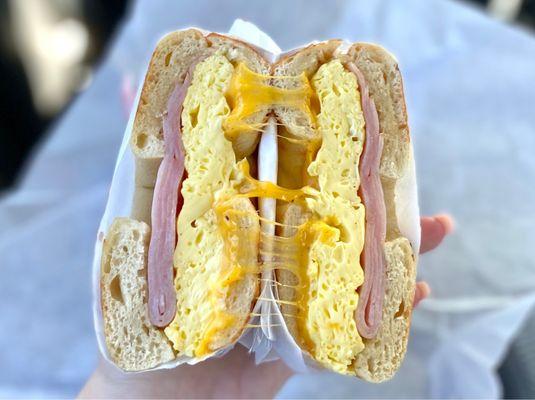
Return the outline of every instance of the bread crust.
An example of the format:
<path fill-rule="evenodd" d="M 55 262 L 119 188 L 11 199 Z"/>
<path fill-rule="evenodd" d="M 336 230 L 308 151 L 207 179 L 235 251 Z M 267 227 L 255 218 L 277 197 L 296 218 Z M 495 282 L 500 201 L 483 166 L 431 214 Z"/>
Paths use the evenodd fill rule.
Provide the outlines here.
<path fill-rule="evenodd" d="M 163 37 L 158 43 L 152 55 L 143 85 L 136 112 L 130 140 L 131 147 L 136 159 L 136 172 L 135 177 L 136 187 L 154 188 L 155 179 L 164 151 L 163 133 L 161 118 L 166 109 L 167 101 L 175 84 L 183 82 L 188 68 L 191 63 L 208 51 L 209 43 L 201 32 L 195 29 L 188 30 L 172 32 Z M 180 53 L 180 59 L 174 52 Z"/>
<path fill-rule="evenodd" d="M 318 69 L 321 64 L 331 59 L 342 41 L 337 39 L 333 39 L 325 41 L 310 44 L 304 47 L 298 48 L 281 54 L 276 62 L 272 66 L 271 70 L 274 75 L 299 75 L 304 71 L 308 78 Z"/>
<path fill-rule="evenodd" d="M 397 61 L 389 52 L 377 45 L 365 43 L 355 43 L 350 48 L 347 55 L 349 59 L 355 63 L 364 76 L 370 89 L 370 93 L 375 102 L 381 125 L 381 132 L 384 138 L 384 147 L 381 161 L 380 172 L 382 176 L 397 180 L 405 173 L 410 155 L 410 137 L 403 83 Z"/>
<path fill-rule="evenodd" d="M 330 40 L 322 42 L 311 44 L 305 47 L 291 51 L 283 55 L 272 65 L 271 74 L 277 76 L 298 76 L 304 73 L 309 80 L 321 65 L 332 58 L 341 41 L 337 40 Z M 297 138 L 312 138 L 318 135 L 314 122 L 309 115 L 299 110 L 282 106 L 276 106 L 272 108 L 277 118 L 286 128 L 290 136 Z M 293 89 L 300 85 L 300 81 L 283 79 L 281 80 L 274 79 L 272 85 L 287 89 Z"/>

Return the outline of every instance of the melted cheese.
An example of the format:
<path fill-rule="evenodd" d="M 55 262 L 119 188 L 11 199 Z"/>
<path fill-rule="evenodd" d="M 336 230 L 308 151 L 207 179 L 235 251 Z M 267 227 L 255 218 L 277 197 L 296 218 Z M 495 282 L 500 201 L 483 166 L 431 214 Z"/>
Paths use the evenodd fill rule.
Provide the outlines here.
<path fill-rule="evenodd" d="M 218 333 L 230 327 L 235 321 L 236 317 L 224 311 L 221 311 L 217 313 L 216 312 L 209 326 L 195 350 L 195 355 L 199 357 L 204 356 L 213 352 L 212 346 L 214 342 L 214 338 L 218 337 Z M 214 306 L 218 306 L 215 303 Z"/>
<path fill-rule="evenodd" d="M 228 138 L 232 138 L 244 131 L 252 129 L 261 130 L 262 125 L 257 126 L 253 126 L 246 121 L 249 116 L 259 111 L 266 110 L 274 106 L 284 106 L 298 109 L 313 118 L 311 110 L 311 101 L 313 93 L 310 83 L 304 73 L 299 76 L 295 76 L 276 77 L 268 75 L 264 75 L 253 72 L 241 62 L 237 67 L 230 84 L 227 94 L 227 98 L 232 108 L 232 112 L 225 122 L 225 132 Z M 273 86 L 269 83 L 274 79 L 291 79 L 299 86 L 294 89 L 284 89 Z"/>
<path fill-rule="evenodd" d="M 299 284 L 295 286 L 294 301 L 284 301 L 284 303 L 295 305 L 297 314 L 296 318 L 301 344 L 320 362 L 339 372 L 348 373 L 348 369 L 355 357 L 365 347 L 356 328 L 354 315 L 358 302 L 358 296 L 356 289 L 363 283 L 363 273 L 359 260 L 364 241 L 364 224 L 365 210 L 356 193 L 348 195 L 349 199 L 332 193 L 338 190 L 343 193 L 343 183 L 318 190 L 307 186 L 297 189 L 288 189 L 266 182 L 261 182 L 249 176 L 246 160 L 239 163 L 245 184 L 240 189 L 241 196 L 263 196 L 285 201 L 304 203 L 314 216 L 297 228 L 295 235 L 288 237 L 266 236 L 262 237 L 263 247 L 271 249 L 269 254 L 263 254 L 275 258 L 273 262 L 265 262 L 262 268 L 269 269 L 284 269 L 292 272 L 298 279 Z M 336 134 L 325 126 L 324 141 L 318 153 L 329 148 L 329 142 L 340 136 L 349 135 L 349 131 Z M 331 161 L 343 165 L 345 153 L 341 152 Z M 325 172 L 320 165 L 318 174 L 320 179 Z M 358 153 L 359 146 L 355 146 L 351 154 Z M 315 167 L 312 163 L 309 170 Z"/>
<path fill-rule="evenodd" d="M 244 184 L 240 189 L 241 194 L 248 197 L 256 197 L 273 198 L 278 200 L 282 200 L 287 202 L 291 202 L 302 197 L 304 197 L 305 193 L 303 189 L 287 189 L 272 183 L 272 182 L 259 181 L 251 177 L 249 170 L 249 166 L 248 161 L 244 160 L 238 164 L 243 177 Z"/>

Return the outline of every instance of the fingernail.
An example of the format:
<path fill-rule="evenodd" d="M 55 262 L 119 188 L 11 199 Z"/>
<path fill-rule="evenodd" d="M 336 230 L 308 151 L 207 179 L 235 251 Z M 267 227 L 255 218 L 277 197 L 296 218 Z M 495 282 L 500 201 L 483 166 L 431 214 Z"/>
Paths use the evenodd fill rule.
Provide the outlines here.
<path fill-rule="evenodd" d="M 421 289 L 424 295 L 423 297 L 425 298 L 429 296 L 431 293 L 431 288 L 428 284 L 428 283 L 424 281 L 420 283 L 421 285 Z"/>
<path fill-rule="evenodd" d="M 435 221 L 439 222 L 442 226 L 446 235 L 451 233 L 454 231 L 455 227 L 455 223 L 451 216 L 444 214 L 440 214 L 442 215 L 437 215 L 433 217 Z"/>

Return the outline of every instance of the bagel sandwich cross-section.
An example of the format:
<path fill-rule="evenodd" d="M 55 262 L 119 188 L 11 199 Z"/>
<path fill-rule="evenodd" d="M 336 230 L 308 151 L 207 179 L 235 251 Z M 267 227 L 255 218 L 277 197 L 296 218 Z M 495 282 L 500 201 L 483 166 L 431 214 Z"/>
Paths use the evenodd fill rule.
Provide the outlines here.
<path fill-rule="evenodd" d="M 415 281 L 415 257 L 410 241 L 399 232 L 395 187 L 409 165 L 410 143 L 401 77 L 395 59 L 376 45 L 356 43 L 342 51 L 341 41 L 333 40 L 315 44 L 281 56 L 274 64 L 258 49 L 234 38 L 192 29 L 170 33 L 158 43 L 147 71 L 132 130 L 131 145 L 136 161 L 133 212 L 128 218 L 116 218 L 106 235 L 101 264 L 101 294 L 106 344 L 110 357 L 119 368 L 131 371 L 151 369 L 182 356 L 202 360 L 235 343 L 247 328 L 260 291 L 262 271 L 274 270 L 274 299 L 296 344 L 316 363 L 334 371 L 377 382 L 390 378 L 398 368 L 406 351 Z M 259 149 L 259 139 L 266 128 L 277 131 L 278 153 L 274 160 Z M 278 182 L 259 181 L 257 165 L 270 165 L 278 170 Z M 269 220 L 259 204 L 265 199 L 277 199 L 271 214 L 277 217 Z"/>

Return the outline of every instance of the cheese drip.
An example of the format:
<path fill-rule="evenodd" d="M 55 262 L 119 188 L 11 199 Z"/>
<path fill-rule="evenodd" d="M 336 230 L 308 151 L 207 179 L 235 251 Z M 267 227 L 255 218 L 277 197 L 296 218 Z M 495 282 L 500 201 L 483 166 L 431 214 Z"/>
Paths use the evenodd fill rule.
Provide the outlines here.
<path fill-rule="evenodd" d="M 263 250 L 262 257 L 270 261 L 258 266 L 258 272 L 265 270 L 289 270 L 297 279 L 292 300 L 282 300 L 283 304 L 293 305 L 293 315 L 288 318 L 295 318 L 301 344 L 320 361 L 343 373 L 347 373 L 347 369 L 357 353 L 365 347 L 357 331 L 353 315 L 358 303 L 356 288 L 362 284 L 363 276 L 359 261 L 359 257 L 363 244 L 364 207 L 358 200 L 358 196 L 353 197 L 355 203 L 339 196 L 333 196 L 330 190 L 320 191 L 307 186 L 297 189 L 287 189 L 272 183 L 259 181 L 250 176 L 248 163 L 244 160 L 238 163 L 241 175 L 239 179 L 242 183 L 238 191 L 240 196 L 251 197 L 267 197 L 301 205 L 304 209 L 312 211 L 310 218 L 296 226 L 289 226 L 294 233 L 288 237 L 269 235 L 261 235 L 260 243 Z M 321 147 L 324 151 L 329 147 Z"/>
<path fill-rule="evenodd" d="M 227 101 L 231 107 L 232 111 L 224 123 L 224 128 L 227 138 L 232 139 L 243 131 L 254 130 L 261 131 L 263 124 L 253 125 L 247 122 L 247 118 L 259 111 L 266 111 L 274 106 L 284 106 L 297 109 L 303 112 L 312 120 L 314 119 L 311 109 L 311 102 L 314 94 L 309 81 L 304 73 L 298 76 L 275 76 L 259 74 L 252 71 L 244 64 L 240 63 L 236 68 L 226 94 Z M 298 87 L 294 89 L 286 89 L 273 86 L 272 81 L 281 79 L 292 80 Z"/>

